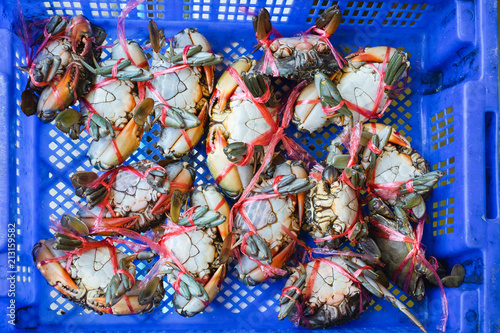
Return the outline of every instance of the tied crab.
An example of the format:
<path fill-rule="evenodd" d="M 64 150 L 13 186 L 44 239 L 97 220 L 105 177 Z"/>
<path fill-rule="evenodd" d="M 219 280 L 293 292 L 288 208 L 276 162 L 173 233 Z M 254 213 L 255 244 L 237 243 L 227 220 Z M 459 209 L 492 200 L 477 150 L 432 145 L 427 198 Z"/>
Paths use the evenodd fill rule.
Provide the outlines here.
<path fill-rule="evenodd" d="M 216 296 L 219 291 L 227 269 L 227 258 L 231 244 L 223 241 L 228 233 L 228 226 L 229 206 L 223 196 L 211 185 L 202 185 L 194 188 L 191 194 L 190 201 L 193 207 L 187 210 L 181 215 L 179 210 L 172 205 L 170 212 L 170 219 L 158 241 L 159 248 L 157 250 L 161 257 L 158 272 L 154 267 L 151 274 L 155 276 L 155 280 L 164 276 L 177 292 L 173 295 L 173 306 L 180 315 L 187 317 L 191 317 L 203 311 Z"/>
<path fill-rule="evenodd" d="M 306 79 L 311 80 L 318 71 L 331 75 L 339 71 L 342 67 L 345 61 L 331 45 L 328 39 L 335 31 L 340 23 L 341 17 L 340 10 L 336 4 L 324 11 L 314 26 L 301 36 L 297 37 L 281 37 L 270 40 L 269 37 L 273 29 L 269 12 L 264 7 L 260 10 L 258 16 L 253 18 L 253 24 L 257 40 L 264 50 L 264 55 L 257 63 L 255 70 L 260 73 L 270 76 L 299 80 Z"/>
<path fill-rule="evenodd" d="M 350 320 L 357 319 L 362 312 L 366 309 L 369 303 L 369 293 L 387 300 L 392 303 L 425 332 L 423 326 L 407 307 L 389 292 L 382 282 L 383 278 L 358 258 L 354 257 L 332 256 L 319 259 L 314 259 L 305 265 L 298 268 L 292 268 L 292 274 L 287 281 L 279 300 L 280 308 L 278 319 L 283 320 L 286 316 L 298 326 L 306 326 L 311 329 L 326 328 L 339 325 Z"/>
<path fill-rule="evenodd" d="M 425 289 L 424 278 L 435 285 L 457 287 L 463 282 L 464 271 L 456 268 L 452 271 L 450 276 L 441 279 L 437 273 L 435 266 L 439 264 L 432 257 L 433 265 L 425 257 L 425 251 L 421 246 L 422 234 L 426 216 L 418 218 L 412 213 L 407 213 L 420 201 L 411 199 L 408 195 L 404 200 L 400 200 L 396 205 L 391 208 L 383 200 L 376 198 L 371 198 L 368 204 L 369 212 L 369 237 L 359 243 L 364 252 L 379 258 L 381 262 L 385 264 L 384 270 L 395 284 L 416 300 L 421 301 L 425 295 Z M 416 223 L 415 230 L 412 226 L 411 222 Z"/>
<path fill-rule="evenodd" d="M 311 236 L 320 247 L 326 247 L 334 249 L 339 248 L 344 236 L 348 235 L 348 231 L 350 231 L 358 216 L 359 205 L 356 191 L 346 184 L 339 176 L 337 169 L 328 166 L 323 173 L 322 178 L 315 181 L 316 185 L 307 193 L 306 200 L 306 223 Z"/>
<path fill-rule="evenodd" d="M 186 29 L 178 33 L 174 38 L 169 51 L 164 54 L 160 52 L 165 43 L 163 34 L 163 30 L 158 30 L 155 22 L 151 20 L 149 26 L 151 43 L 154 51 L 151 67 L 154 77 L 151 81 L 146 83 L 147 89 L 146 96 L 156 99 L 155 116 L 156 121 L 159 117 L 162 128 L 157 144 L 164 157 L 178 159 L 189 153 L 202 137 L 206 120 L 209 96 L 213 88 L 214 72 L 214 66 L 222 61 L 222 57 L 212 53 L 210 44 L 203 35 L 195 29 Z"/>
<path fill-rule="evenodd" d="M 68 20 L 58 16 L 53 16 L 44 28 L 44 33 L 34 44 L 40 44 L 33 59 L 29 61 L 28 66 L 20 69 L 27 72 L 31 75 L 26 88 L 22 95 L 21 102 L 21 108 L 24 113 L 29 116 L 36 113 L 40 120 L 47 123 L 55 119 L 59 112 L 64 110 L 76 103 L 89 87 L 92 80 L 92 74 L 82 66 L 82 62 L 93 57 L 100 57 L 101 51 L 96 48 L 104 42 L 106 35 L 103 29 L 89 22 L 84 16 L 78 15 Z"/>
<path fill-rule="evenodd" d="M 317 131 L 330 123 L 334 123 L 339 126 L 350 126 L 358 122 L 364 122 L 372 118 L 378 118 L 382 116 L 392 100 L 396 97 L 403 88 L 408 76 L 409 62 L 405 53 L 390 47 L 374 47 L 365 49 L 347 56 L 348 63 L 341 71 L 334 75 L 333 79 L 324 73 L 317 73 L 313 82 L 304 88 L 299 96 L 295 105 L 293 121 L 300 131 L 309 132 Z"/>
<path fill-rule="evenodd" d="M 56 239 L 43 239 L 33 247 L 33 258 L 40 271 L 50 285 L 60 292 L 63 296 L 76 304 L 101 314 L 105 313 L 118 315 L 137 314 L 151 311 L 160 304 L 164 296 L 165 292 L 161 284 L 150 286 L 142 292 L 138 287 L 140 281 L 135 280 L 136 270 L 133 260 L 143 258 L 144 254 L 139 253 L 131 255 L 127 255 L 115 247 L 111 239 L 96 241 L 89 237 L 82 239 L 70 233 L 55 233 Z M 149 258 L 147 254 L 145 259 Z"/>
<path fill-rule="evenodd" d="M 225 194 L 233 199 L 237 199 L 248 185 L 254 175 L 255 169 L 260 159 L 254 151 L 263 152 L 271 140 L 272 135 L 277 128 L 277 103 L 273 96 L 268 84 L 262 77 L 254 74 L 247 74 L 255 64 L 247 57 L 241 57 L 231 64 L 222 75 L 218 82 L 211 101 L 210 112 L 210 123 L 207 138 L 207 166 L 212 176 Z"/>
<path fill-rule="evenodd" d="M 232 228 L 233 238 L 239 236 L 234 247 L 240 246 L 237 253 L 239 262 L 236 266 L 240 281 L 248 285 L 255 285 L 263 282 L 271 277 L 278 277 L 287 273 L 282 268 L 293 252 L 303 216 L 305 192 L 315 185 L 307 179 L 307 173 L 300 163 L 288 161 L 277 166 L 273 174 L 273 178 L 263 180 L 254 188 L 249 196 L 242 203 L 236 214 Z"/>
<path fill-rule="evenodd" d="M 81 119 L 86 120 L 88 132 L 95 141 L 110 135 L 115 137 L 123 130 L 129 121 L 137 115 L 133 112 L 140 102 L 137 82 L 147 81 L 153 77 L 148 71 L 149 65 L 143 49 L 137 42 L 129 40 L 126 45 L 131 59 L 123 59 L 125 51 L 120 43 L 116 43 L 111 49 L 111 55 L 110 59 L 103 61 L 94 68 L 84 62 L 84 66 L 96 75 L 90 90 L 81 100 L 81 110 L 84 115 Z M 145 130 L 149 130 L 152 124 L 148 121 Z M 140 64 L 139 67 L 133 64 Z"/>
<path fill-rule="evenodd" d="M 180 200 L 174 200 L 176 205 L 181 206 L 194 181 L 195 172 L 192 166 L 185 162 L 174 162 L 166 164 L 166 161 L 161 161 L 157 164 L 151 161 L 144 160 L 139 162 L 107 172 L 100 176 L 92 172 L 77 172 L 72 176 L 71 180 L 78 196 L 86 198 L 88 207 L 81 208 L 77 214 L 79 221 L 69 221 L 72 229 L 85 230 L 85 228 L 109 226 L 126 228 L 140 232 L 148 230 L 164 222 L 164 214 L 170 208 L 173 195 Z"/>

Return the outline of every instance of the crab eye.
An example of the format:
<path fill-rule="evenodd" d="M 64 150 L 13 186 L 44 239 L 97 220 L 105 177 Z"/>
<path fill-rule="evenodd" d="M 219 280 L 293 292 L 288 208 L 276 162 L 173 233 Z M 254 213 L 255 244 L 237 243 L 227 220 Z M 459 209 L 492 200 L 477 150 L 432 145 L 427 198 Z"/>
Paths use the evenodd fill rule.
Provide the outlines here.
<path fill-rule="evenodd" d="M 329 48 L 328 47 L 325 43 L 319 43 L 316 45 L 316 49 L 318 53 L 324 53 L 328 52 Z"/>
<path fill-rule="evenodd" d="M 277 57 L 281 58 L 285 58 L 290 56 L 292 54 L 292 50 L 288 47 L 284 47 L 280 49 L 275 53 Z"/>
<path fill-rule="evenodd" d="M 276 52 L 279 48 L 279 42 L 277 41 L 273 41 L 275 42 L 271 43 L 270 48 L 272 52 Z"/>

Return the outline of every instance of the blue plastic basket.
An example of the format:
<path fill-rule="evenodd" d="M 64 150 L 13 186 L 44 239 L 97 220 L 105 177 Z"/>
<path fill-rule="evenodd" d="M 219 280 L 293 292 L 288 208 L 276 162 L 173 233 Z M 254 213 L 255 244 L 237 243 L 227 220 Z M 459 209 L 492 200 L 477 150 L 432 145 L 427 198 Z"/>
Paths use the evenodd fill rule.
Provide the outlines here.
<path fill-rule="evenodd" d="M 395 100 L 382 120 L 409 137 L 413 146 L 429 160 L 433 168 L 446 172 L 427 205 L 432 219 L 424 231 L 424 241 L 430 253 L 452 265 L 460 262 L 466 269 L 465 282 L 459 289 L 446 289 L 449 305 L 448 332 L 500 331 L 500 265 L 498 241 L 500 237 L 498 159 L 498 55 L 496 1 L 422 1 L 407 0 L 403 3 L 392 1 L 339 1 L 343 16 L 342 24 L 330 41 L 346 54 L 362 46 L 390 45 L 404 48 L 411 56 L 411 79 L 404 93 Z M 278 296 L 285 281 L 268 282 L 252 288 L 242 285 L 233 274 L 229 273 L 217 298 L 204 313 L 189 319 L 177 315 L 170 304 L 171 287 L 162 306 L 150 314 L 122 317 L 89 313 L 67 301 L 51 287 L 34 267 L 31 256 L 31 246 L 40 239 L 49 237 L 49 217 L 75 211 L 74 196 L 68 177 L 73 171 L 91 168 L 85 156 L 89 138 L 84 136 L 80 141 L 72 141 L 51 125 L 44 125 L 35 117 L 26 118 L 19 109 L 20 96 L 28 78 L 14 67 L 25 63 L 24 47 L 12 31 L 17 4 L 9 0 L 0 4 L 0 57 L 4 64 L 0 69 L 0 140 L 0 206 L 3 213 L 0 222 L 0 330 L 79 331 L 166 331 L 179 330 L 202 331 L 274 331 L 295 329 L 290 321 L 277 321 Z M 278 30 L 287 35 L 306 30 L 325 8 L 338 1 L 322 0 L 307 1 L 289 0 L 147 0 L 126 20 L 127 38 L 147 39 L 147 20 L 152 18 L 172 36 L 185 27 L 197 27 L 212 43 L 214 51 L 224 55 L 226 64 L 238 56 L 252 52 L 255 40 L 250 18 L 238 12 L 239 5 L 254 8 L 267 7 Z M 25 18 L 35 20 L 52 15 L 84 15 L 107 30 L 109 36 L 115 36 L 117 18 L 126 0 L 85 0 L 41 1 L 25 0 L 21 2 Z M 386 301 L 376 299 L 360 319 L 334 329 L 340 331 L 418 331 L 404 315 Z M 439 289 L 429 287 L 425 301 L 416 304 L 394 286 L 390 290 L 413 311 L 429 331 L 434 331 L 441 314 Z M 308 137 L 290 128 L 290 133 L 312 154 L 321 160 L 325 155 L 325 149 L 337 130 L 333 126 Z M 213 181 L 204 166 L 204 143 L 197 146 L 190 160 L 196 165 L 199 182 Z M 145 136 L 141 148 L 130 160 L 158 157 L 158 151 L 152 146 L 157 130 Z M 8 227 L 15 226 L 15 273 L 10 273 Z M 8 324 L 11 300 L 15 300 L 15 326 Z M 10 291 L 10 275 L 15 275 L 15 297 Z"/>

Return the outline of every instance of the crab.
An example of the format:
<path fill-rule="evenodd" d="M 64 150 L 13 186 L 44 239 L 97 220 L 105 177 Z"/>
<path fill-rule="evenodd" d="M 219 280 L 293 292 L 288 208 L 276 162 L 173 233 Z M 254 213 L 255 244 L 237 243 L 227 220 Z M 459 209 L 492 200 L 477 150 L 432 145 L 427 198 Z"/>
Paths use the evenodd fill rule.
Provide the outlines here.
<path fill-rule="evenodd" d="M 154 102 L 151 98 L 145 98 L 132 112 L 135 116 L 119 131 L 112 130 L 113 136 L 100 137 L 99 141 L 91 141 L 87 155 L 91 164 L 96 168 L 100 170 L 110 170 L 120 165 L 138 149 L 145 129 L 148 123 L 148 118 L 153 110 Z M 106 120 L 101 117 L 104 121 L 103 123 L 106 124 Z M 96 132 L 100 132 L 100 129 L 96 129 Z M 106 128 L 109 124 L 105 126 Z"/>
<path fill-rule="evenodd" d="M 329 75 L 320 72 L 316 74 L 314 82 L 305 87 L 299 96 L 295 105 L 293 121 L 299 130 L 305 132 L 314 132 L 334 122 L 337 126 L 350 126 L 358 122 L 365 122 L 371 118 L 380 118 L 390 103 L 398 94 L 407 79 L 410 64 L 405 53 L 390 47 L 383 46 L 363 49 L 346 57 L 349 64 L 333 76 L 333 81 Z"/>
<path fill-rule="evenodd" d="M 201 296 L 196 295 L 196 293 L 186 292 L 189 288 L 180 287 L 178 292 L 174 294 L 172 303 L 175 309 L 180 315 L 187 317 L 191 317 L 203 311 L 216 296 L 219 291 L 227 270 L 226 263 L 220 262 L 220 253 L 222 249 L 223 240 L 214 226 L 226 220 L 226 217 L 218 212 L 212 210 L 204 215 L 214 215 L 210 220 L 216 220 L 204 226 L 199 226 L 194 229 L 186 231 L 176 236 L 169 237 L 170 228 L 168 224 L 163 238 L 159 242 L 160 246 L 164 246 L 170 249 L 173 254 L 195 281 L 199 284 L 198 289 L 201 290 Z M 170 284 L 175 285 L 179 275 L 179 270 L 173 269 L 166 274 L 167 279 Z M 193 220 L 197 219 L 197 212 L 203 207 L 198 207 L 193 214 Z M 175 267 L 175 262 L 172 261 L 167 263 L 168 268 Z"/>
<path fill-rule="evenodd" d="M 149 25 L 150 35 L 153 47 L 153 58 L 150 70 L 155 74 L 153 79 L 146 84 L 148 88 L 146 96 L 156 99 L 157 118 L 161 117 L 160 121 L 163 126 L 157 144 L 162 154 L 167 158 L 178 159 L 190 152 L 199 141 L 203 133 L 206 120 L 209 96 L 213 88 L 214 66 L 222 61 L 222 57 L 211 53 L 211 47 L 208 41 L 195 29 L 185 29 L 175 36 L 170 51 L 163 54 L 159 53 L 165 42 L 161 42 L 163 31 L 158 29 L 152 20 Z M 165 114 L 169 116 L 165 123 Z M 184 50 L 186 61 L 185 65 L 184 62 Z"/>
<path fill-rule="evenodd" d="M 161 284 L 155 286 L 154 290 L 148 289 L 144 292 L 138 289 L 139 280 L 132 281 L 130 277 L 135 278 L 136 272 L 133 260 L 137 258 L 137 254 L 129 256 L 119 250 L 109 240 L 96 241 L 91 238 L 86 239 L 85 242 L 64 234 L 56 234 L 57 239 L 43 239 L 33 247 L 33 259 L 42 274 L 50 285 L 60 292 L 63 296 L 76 304 L 101 314 L 103 313 L 120 315 L 137 314 L 151 311 L 160 304 L 164 296 L 165 292 Z M 116 271 L 115 267 L 120 268 L 122 273 Z"/>
<path fill-rule="evenodd" d="M 356 222 L 359 207 L 357 195 L 356 191 L 346 184 L 338 177 L 338 173 L 336 169 L 332 168 L 332 176 L 327 179 L 316 180 L 316 186 L 311 189 L 307 194 L 306 199 L 306 223 L 308 227 L 309 233 L 315 241 L 332 235 L 343 235 L 351 229 L 351 225 Z M 318 246 L 338 249 L 343 238 L 337 237 L 330 240 L 321 241 L 317 242 Z M 323 172 L 324 175 L 328 173 Z"/>
<path fill-rule="evenodd" d="M 182 200 L 175 200 L 176 205 L 181 206 L 194 181 L 195 175 L 193 167 L 185 162 L 174 162 L 166 164 L 166 160 L 158 164 L 147 160 L 143 160 L 109 172 L 100 177 L 95 172 L 76 172 L 71 179 L 76 195 L 87 198 L 87 207 L 80 209 L 77 214 L 78 221 L 72 221 L 72 228 L 90 228 L 96 226 L 110 226 L 126 228 L 140 232 L 148 230 L 164 222 L 164 213 L 169 209 L 173 194 Z M 86 226 L 81 226 L 82 222 Z"/>
<path fill-rule="evenodd" d="M 21 108 L 26 115 L 36 114 L 43 122 L 51 122 L 59 113 L 75 103 L 87 90 L 92 79 L 92 74 L 82 67 L 81 62 L 94 56 L 100 57 L 100 51 L 96 47 L 104 42 L 106 35 L 103 29 L 90 23 L 85 17 L 80 15 L 71 18 L 69 21 L 58 16 L 53 16 L 44 29 L 48 34 L 42 43 L 40 39 L 34 44 L 41 43 L 31 64 L 27 67 L 20 67 L 20 69 L 30 73 L 30 79 L 22 96 Z"/>
<path fill-rule="evenodd" d="M 415 202 L 411 200 L 400 201 L 397 205 L 391 207 L 379 198 L 371 198 L 368 204 L 370 221 L 369 226 L 370 238 L 360 242 L 360 246 L 365 252 L 380 258 L 381 262 L 385 264 L 383 268 L 394 284 L 406 292 L 417 301 L 421 301 L 425 295 L 425 279 L 435 285 L 441 285 L 441 280 L 434 268 L 425 257 L 425 250 L 420 246 L 425 216 L 418 219 L 405 210 L 413 208 Z M 443 279 L 448 287 L 458 287 L 463 281 L 463 270 L 453 269 L 450 276 Z M 402 235 L 410 240 L 403 240 L 394 236 Z M 415 231 L 410 222 L 415 222 L 417 226 Z M 410 255 L 413 259 L 407 260 Z"/>
<path fill-rule="evenodd" d="M 384 298 L 392 303 L 418 326 L 422 331 L 426 332 L 423 326 L 404 304 L 391 294 L 380 281 L 379 275 L 358 258 L 333 256 L 324 258 L 312 260 L 304 266 L 297 268 L 292 268 L 292 274 L 287 281 L 279 300 L 280 308 L 278 319 L 283 320 L 286 316 L 298 326 L 306 326 L 311 329 L 328 328 L 357 318 L 368 307 L 369 299 L 368 292 L 380 298 Z M 361 268 L 359 275 L 353 273 Z"/>
<path fill-rule="evenodd" d="M 259 76 L 242 74 L 242 78 L 245 88 L 239 85 L 232 76 L 249 71 L 256 64 L 247 57 L 243 56 L 232 63 L 222 75 L 218 82 L 212 98 L 210 109 L 210 123 L 207 138 L 207 165 L 212 176 L 225 194 L 233 199 L 237 199 L 248 185 L 254 174 L 256 165 L 260 160 L 257 154 L 250 154 L 248 146 L 257 147 L 259 152 L 263 152 L 271 140 L 272 134 L 277 127 L 277 104 L 266 82 Z M 246 88 L 254 97 L 259 98 L 268 92 L 271 96 L 264 103 L 254 100 L 243 92 Z M 242 163 L 245 155 L 247 161 Z M 235 71 L 231 74 L 230 69 Z"/>
<path fill-rule="evenodd" d="M 232 232 L 240 237 L 235 244 L 240 244 L 241 255 L 239 259 L 239 263 L 236 267 L 240 281 L 251 286 L 261 283 L 272 277 L 277 277 L 285 273 L 281 269 L 294 251 L 296 237 L 300 229 L 300 222 L 303 218 L 304 202 L 304 193 L 314 185 L 307 179 L 307 173 L 300 162 L 287 161 L 277 166 L 273 173 L 274 178 L 264 180 L 252 190 L 252 194 L 246 199 L 250 201 L 242 205 L 235 217 Z M 269 198 L 259 198 L 258 195 L 267 193 L 276 194 Z"/>

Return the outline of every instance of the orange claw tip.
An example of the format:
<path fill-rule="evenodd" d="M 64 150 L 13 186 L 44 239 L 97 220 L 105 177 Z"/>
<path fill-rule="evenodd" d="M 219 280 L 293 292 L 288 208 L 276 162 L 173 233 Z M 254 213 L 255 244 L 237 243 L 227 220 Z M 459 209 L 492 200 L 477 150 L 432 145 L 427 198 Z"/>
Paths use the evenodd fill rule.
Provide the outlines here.
<path fill-rule="evenodd" d="M 139 219 L 139 216 L 131 216 L 129 217 L 107 218 L 102 219 L 102 225 L 108 227 L 123 227 L 127 225 L 128 223 L 136 221 Z"/>
<path fill-rule="evenodd" d="M 157 202 L 150 212 L 153 214 L 161 214 L 167 211 L 169 208 L 168 203 L 169 205 L 170 201 L 173 191 L 171 193 L 165 194 L 161 194 Z"/>
<path fill-rule="evenodd" d="M 299 225 L 303 226 L 302 225 L 304 221 L 305 203 L 305 193 L 303 192 L 297 194 L 297 202 L 299 221 Z"/>
<path fill-rule="evenodd" d="M 205 74 L 206 80 L 208 86 L 208 90 L 210 94 L 213 92 L 214 86 L 214 74 L 215 66 L 204 66 L 203 69 Z"/>
<path fill-rule="evenodd" d="M 293 252 L 295 247 L 295 242 L 292 241 L 282 250 L 278 253 L 274 255 L 272 262 L 272 266 L 279 268 L 283 267 L 283 266 L 288 259 L 289 259 Z"/>
<path fill-rule="evenodd" d="M 93 301 L 100 304 L 104 307 L 106 307 L 105 297 L 93 297 L 92 300 Z"/>
<path fill-rule="evenodd" d="M 356 55 L 349 60 L 352 62 L 376 62 L 378 63 L 383 62 L 383 58 L 382 60 L 378 55 L 370 53 L 365 52 Z"/>

